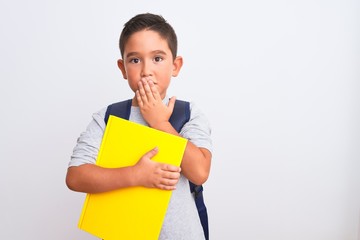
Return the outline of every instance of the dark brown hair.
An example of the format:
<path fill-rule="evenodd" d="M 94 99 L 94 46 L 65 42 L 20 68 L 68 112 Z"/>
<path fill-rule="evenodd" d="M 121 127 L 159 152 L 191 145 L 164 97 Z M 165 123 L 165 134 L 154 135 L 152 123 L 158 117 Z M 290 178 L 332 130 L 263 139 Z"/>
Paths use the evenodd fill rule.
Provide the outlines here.
<path fill-rule="evenodd" d="M 174 59 L 177 55 L 177 37 L 175 32 L 171 25 L 165 20 L 162 16 L 149 13 L 145 13 L 143 14 L 139 14 L 130 19 L 124 26 L 120 36 L 119 45 L 122 58 L 123 57 L 125 45 L 132 34 L 144 30 L 151 30 L 157 32 L 160 36 L 166 40 L 171 51 Z"/>

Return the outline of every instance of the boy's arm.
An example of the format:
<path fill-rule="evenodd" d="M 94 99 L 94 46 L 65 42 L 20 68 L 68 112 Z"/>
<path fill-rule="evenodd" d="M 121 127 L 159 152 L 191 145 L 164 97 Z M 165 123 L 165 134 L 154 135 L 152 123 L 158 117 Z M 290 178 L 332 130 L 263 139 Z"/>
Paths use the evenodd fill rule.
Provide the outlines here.
<path fill-rule="evenodd" d="M 151 127 L 174 135 L 181 136 L 172 126 L 169 121 L 171 115 L 174 107 L 175 101 L 174 97 L 170 99 L 168 106 L 164 105 L 160 95 L 156 87 L 151 80 L 149 81 L 144 80 L 139 82 L 139 89 L 136 93 L 136 99 L 144 118 Z M 205 183 L 209 176 L 211 163 L 211 155 L 210 151 L 204 148 L 199 148 L 189 141 L 188 141 L 181 164 L 182 172 L 190 181 L 197 185 Z"/>
<path fill-rule="evenodd" d="M 140 159 L 136 165 L 130 167 L 118 168 L 103 168 L 94 164 L 85 164 L 78 166 L 69 167 L 67 172 L 66 181 L 67 185 L 71 190 L 88 193 L 97 193 L 104 192 L 126 187 L 137 186 L 142 186 L 152 188 L 157 188 L 165 190 L 174 190 L 180 176 L 180 168 L 175 166 L 155 162 L 150 159 L 157 154 L 158 150 L 157 147 L 148 152 Z"/>
<path fill-rule="evenodd" d="M 211 155 L 210 151 L 204 148 L 199 148 L 189 141 L 188 140 L 185 150 L 181 165 L 182 172 L 186 178 L 192 182 L 197 185 L 201 185 L 207 181 L 210 172 L 211 160 L 212 155 Z M 158 125 L 153 125 L 152 127 L 162 131 L 170 133 L 174 135 L 180 136 L 178 132 L 173 128 L 170 122 L 163 122 Z"/>

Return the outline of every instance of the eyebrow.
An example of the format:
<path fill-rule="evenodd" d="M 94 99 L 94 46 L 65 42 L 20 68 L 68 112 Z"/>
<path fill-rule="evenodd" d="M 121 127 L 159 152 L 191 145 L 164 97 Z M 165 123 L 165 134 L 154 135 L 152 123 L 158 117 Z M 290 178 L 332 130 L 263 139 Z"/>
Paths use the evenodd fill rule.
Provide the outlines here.
<path fill-rule="evenodd" d="M 167 55 L 165 51 L 161 50 L 155 50 L 150 53 L 154 54 L 158 54 Z M 130 52 L 126 54 L 126 56 L 127 58 L 138 55 L 140 53 L 136 52 Z"/>

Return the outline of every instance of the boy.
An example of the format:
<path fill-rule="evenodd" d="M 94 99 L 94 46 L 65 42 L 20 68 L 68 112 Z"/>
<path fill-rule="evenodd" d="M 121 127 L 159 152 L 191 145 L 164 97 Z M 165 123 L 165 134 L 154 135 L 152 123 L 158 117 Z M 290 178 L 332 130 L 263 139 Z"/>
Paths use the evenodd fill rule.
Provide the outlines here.
<path fill-rule="evenodd" d="M 94 114 L 92 120 L 86 130 L 79 138 L 70 161 L 66 179 L 67 185 L 71 190 L 88 193 L 99 193 L 132 186 L 141 186 L 166 190 L 174 190 L 166 213 L 159 239 L 186 239 L 193 240 L 204 239 L 204 235 L 193 197 L 189 189 L 189 180 L 197 185 L 201 185 L 207 180 L 210 169 L 212 144 L 210 137 L 210 127 L 205 117 L 192 102 L 190 106 L 190 119 L 183 127 L 179 134 L 169 122 L 175 103 L 175 96 L 169 99 L 166 94 L 171 78 L 177 76 L 183 64 L 183 58 L 177 55 L 177 38 L 173 29 L 161 16 L 148 13 L 137 15 L 126 23 L 120 37 L 120 48 L 122 59 L 118 60 L 118 66 L 135 95 L 132 100 L 132 105 L 129 120 L 149 126 L 156 129 L 189 139 L 180 167 L 155 162 L 150 159 L 157 154 L 158 149 L 153 149 L 141 157 L 135 166 L 111 169 L 100 167 L 94 164 L 98 153 L 105 127 L 104 116 L 107 108 L 105 108 Z"/>

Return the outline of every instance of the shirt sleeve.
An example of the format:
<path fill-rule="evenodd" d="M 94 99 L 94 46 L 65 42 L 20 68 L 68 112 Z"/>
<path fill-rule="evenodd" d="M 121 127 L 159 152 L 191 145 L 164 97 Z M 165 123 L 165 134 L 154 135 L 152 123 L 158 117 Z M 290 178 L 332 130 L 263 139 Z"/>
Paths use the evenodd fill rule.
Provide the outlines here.
<path fill-rule="evenodd" d="M 77 140 L 77 143 L 73 150 L 72 156 L 68 166 L 78 166 L 89 163 L 91 164 L 95 164 L 104 132 L 105 127 L 104 116 L 106 111 L 106 107 L 98 112 L 93 114 L 91 121 L 84 132 L 82 132 Z"/>
<path fill-rule="evenodd" d="M 195 103 L 191 102 L 190 105 L 190 119 L 183 127 L 180 133 L 180 135 L 192 142 L 192 143 L 198 147 L 205 148 L 211 152 L 213 151 L 211 136 L 211 128 L 210 124 L 208 120 L 204 114 L 197 106 Z"/>

